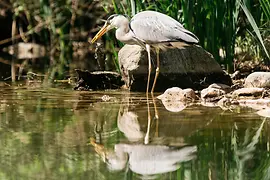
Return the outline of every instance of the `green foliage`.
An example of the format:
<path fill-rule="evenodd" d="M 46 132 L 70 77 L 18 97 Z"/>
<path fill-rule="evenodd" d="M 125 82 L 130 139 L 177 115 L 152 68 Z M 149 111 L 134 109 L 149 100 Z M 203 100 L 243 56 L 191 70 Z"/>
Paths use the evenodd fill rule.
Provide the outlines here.
<path fill-rule="evenodd" d="M 217 61 L 221 63 L 221 58 L 219 55 L 219 49 L 224 49 L 226 54 L 225 63 L 227 65 L 227 69 L 231 72 L 232 66 L 234 53 L 234 49 L 235 37 L 237 32 L 236 29 L 237 29 L 236 25 L 239 13 L 239 5 L 236 0 L 227 0 L 223 2 L 215 1 L 207 0 L 209 1 L 192 1 L 182 0 L 183 6 L 183 19 L 188 29 L 193 30 L 195 34 L 199 37 L 202 46 L 213 54 Z"/>
<path fill-rule="evenodd" d="M 166 14 L 183 23 L 185 27 L 195 33 L 200 38 L 200 45 L 213 54 L 218 62 L 226 65 L 228 71 L 233 71 L 233 64 L 235 57 L 236 38 L 240 36 L 244 36 L 247 31 L 252 33 L 259 41 L 262 47 L 259 51 L 264 51 L 268 58 L 269 58 L 266 48 L 264 46 L 263 39 L 259 27 L 268 22 L 270 9 L 269 1 L 265 0 L 260 0 L 260 6 L 259 10 L 255 10 L 256 3 L 250 0 L 243 1 L 239 0 L 225 0 L 221 1 L 215 0 L 208 0 L 204 1 L 196 0 L 184 0 L 176 1 L 164 0 L 152 1 L 130 0 L 126 0 L 119 4 L 114 3 L 114 12 L 122 14 L 123 13 L 131 16 L 131 5 L 133 1 L 136 7 L 136 13 L 145 10 L 154 10 Z M 248 21 L 251 26 L 248 25 L 242 26 L 241 21 Z M 219 54 L 220 50 L 225 51 L 225 58 Z M 123 5 L 125 1 L 125 7 Z M 254 51 L 258 51 L 256 48 Z M 254 40 L 250 42 L 254 42 Z"/>
<path fill-rule="evenodd" d="M 22 41 L 44 44 L 48 50 L 47 55 L 48 59 L 46 61 L 42 60 L 37 63 L 45 69 L 46 78 L 49 82 L 55 79 L 63 79 L 66 77 L 70 67 L 70 64 L 75 62 L 79 59 L 73 59 L 74 52 L 74 44 L 80 44 L 84 43 L 84 47 L 89 46 L 88 42 L 89 32 L 93 33 L 92 29 L 97 27 L 96 22 L 104 16 L 101 5 L 96 1 L 90 0 L 58 0 L 60 1 L 42 0 L 37 1 L 31 0 L 19 0 L 17 1 L 13 0 L 9 3 L 12 8 L 13 18 L 17 25 L 16 30 L 15 38 L 17 39 L 21 38 Z M 7 42 L 7 39 L 1 43 Z M 110 7 L 107 9 L 111 12 Z M 87 47 L 84 51 L 88 51 Z M 82 54 L 81 57 L 85 57 Z M 86 58 L 83 60 L 87 61 Z"/>
<path fill-rule="evenodd" d="M 255 33 L 259 40 L 268 58 L 270 58 L 265 46 L 264 45 L 262 37 L 258 27 L 252 15 L 248 9 L 244 1 L 241 4 L 240 2 L 241 8 L 242 8 L 244 12 L 247 17 L 248 20 L 252 27 L 255 32 Z"/>
<path fill-rule="evenodd" d="M 268 20 L 270 20 L 270 2 L 267 0 L 261 0 L 259 1 L 264 13 Z"/>
<path fill-rule="evenodd" d="M 22 0 L 13 2 L 14 13 L 14 19 L 18 22 L 24 21 L 27 27 L 27 32 L 20 31 L 20 34 L 25 34 L 30 36 L 26 38 L 22 38 L 24 42 L 34 41 L 35 38 L 38 34 L 38 38 L 41 42 L 49 47 L 50 61 L 50 67 L 47 74 L 47 79 L 61 78 L 62 80 L 64 72 L 68 70 L 69 63 L 72 57 L 72 48 L 70 40 L 69 35 L 71 31 L 70 21 L 72 14 L 72 6 L 71 1 L 57 1 L 52 3 L 51 1 L 47 0 L 34 1 L 30 0 Z M 19 30 L 23 28 L 23 25 L 20 24 Z"/>

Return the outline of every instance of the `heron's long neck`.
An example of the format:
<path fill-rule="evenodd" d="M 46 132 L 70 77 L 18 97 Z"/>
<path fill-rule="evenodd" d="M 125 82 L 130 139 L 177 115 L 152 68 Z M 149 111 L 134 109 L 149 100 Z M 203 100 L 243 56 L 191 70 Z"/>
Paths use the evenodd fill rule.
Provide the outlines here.
<path fill-rule="evenodd" d="M 116 30 L 116 38 L 124 43 L 126 43 L 130 44 L 131 39 L 132 41 L 132 36 L 131 36 L 129 27 L 128 23 L 126 23 L 124 24 Z"/>

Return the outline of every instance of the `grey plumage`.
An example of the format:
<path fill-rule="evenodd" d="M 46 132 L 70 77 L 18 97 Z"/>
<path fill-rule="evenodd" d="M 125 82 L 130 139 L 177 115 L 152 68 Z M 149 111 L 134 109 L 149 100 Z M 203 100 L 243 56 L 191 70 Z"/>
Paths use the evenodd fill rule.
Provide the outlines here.
<path fill-rule="evenodd" d="M 179 22 L 168 16 L 158 12 L 152 11 L 144 11 L 137 14 L 131 19 L 130 23 L 130 27 L 134 34 L 134 37 L 146 43 L 150 44 L 154 44 L 168 42 L 176 42 L 197 43 L 199 42 L 198 38 L 192 33 L 184 28 Z"/>

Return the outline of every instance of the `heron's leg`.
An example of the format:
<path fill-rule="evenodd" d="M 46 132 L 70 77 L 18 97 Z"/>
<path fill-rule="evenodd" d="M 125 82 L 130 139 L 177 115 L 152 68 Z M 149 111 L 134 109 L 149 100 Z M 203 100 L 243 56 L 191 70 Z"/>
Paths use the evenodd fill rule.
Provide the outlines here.
<path fill-rule="evenodd" d="M 146 94 L 147 104 L 148 120 L 147 131 L 145 136 L 144 143 L 147 144 L 149 143 L 149 137 L 150 131 L 151 121 L 151 117 L 149 103 L 149 99 L 148 95 L 149 89 L 150 78 L 151 72 L 151 62 L 150 49 L 150 45 L 146 44 L 146 50 L 148 54 L 148 78 L 147 83 Z"/>
<path fill-rule="evenodd" d="M 147 129 L 144 140 L 144 143 L 147 144 L 149 143 L 149 138 L 151 123 L 151 118 L 149 106 L 149 104 L 147 101 L 148 115 L 148 120 Z"/>
<path fill-rule="evenodd" d="M 157 47 L 158 48 L 155 48 L 157 56 L 157 64 L 155 76 L 153 84 L 151 91 L 152 94 L 154 91 L 154 90 L 156 83 L 159 73 L 160 62 L 159 59 L 159 50 L 161 50 Z"/>
<path fill-rule="evenodd" d="M 159 57 L 159 51 L 160 51 L 159 47 L 156 47 L 155 50 L 156 50 L 157 58 L 157 64 L 155 76 L 153 84 L 151 91 L 152 98 L 154 106 L 155 113 L 155 117 L 158 123 L 158 120 L 159 118 L 157 109 L 156 104 L 153 93 L 154 93 L 154 90 L 156 83 L 159 73 L 160 62 Z"/>
<path fill-rule="evenodd" d="M 154 96 L 154 95 L 155 94 L 151 93 L 152 98 L 154 107 L 155 115 L 156 126 L 155 137 L 158 137 L 159 125 L 159 118 L 156 102 Z"/>
<path fill-rule="evenodd" d="M 151 120 L 150 107 L 149 103 L 148 92 L 146 92 L 147 106 L 148 120 L 147 131 L 145 135 L 144 142 L 146 144 L 150 143 L 149 142 L 149 136 L 150 132 Z"/>
<path fill-rule="evenodd" d="M 146 49 L 148 56 L 148 76 L 147 85 L 146 92 L 148 97 L 149 88 L 150 80 L 150 79 L 152 67 L 151 64 L 151 57 L 150 52 L 151 50 L 150 45 L 146 44 Z"/>

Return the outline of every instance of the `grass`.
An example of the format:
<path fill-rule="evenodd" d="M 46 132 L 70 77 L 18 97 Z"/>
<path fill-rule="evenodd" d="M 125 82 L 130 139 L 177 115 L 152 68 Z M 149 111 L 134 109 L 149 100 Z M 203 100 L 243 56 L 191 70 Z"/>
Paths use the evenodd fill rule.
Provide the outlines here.
<path fill-rule="evenodd" d="M 197 0 L 183 0 L 177 1 L 163 0 L 151 1 L 125 0 L 119 5 L 113 1 L 114 13 L 132 15 L 132 10 L 131 3 L 135 4 L 136 13 L 145 10 L 153 10 L 161 12 L 170 16 L 182 23 L 188 29 L 193 32 L 199 37 L 201 46 L 213 54 L 215 58 L 220 64 L 224 64 L 229 73 L 234 71 L 235 51 L 237 37 L 245 35 L 245 32 L 250 32 L 255 37 L 253 41 L 249 41 L 261 47 L 258 50 L 253 48 L 253 51 L 262 51 L 266 54 L 265 59 L 269 61 L 269 54 L 265 48 L 262 35 L 264 33 L 260 31 L 260 27 L 264 24 L 268 22 L 270 11 L 269 1 L 264 0 L 260 0 L 260 4 L 257 4 L 250 0 L 225 0 L 221 1 L 217 0 L 207 0 L 203 1 Z M 219 53 L 222 49 L 225 53 L 225 57 L 222 57 Z M 242 26 L 240 21 L 245 21 L 247 25 Z M 122 6 L 124 1 L 126 6 Z M 255 9 L 258 5 L 260 7 Z M 262 54 L 261 52 L 256 54 Z"/>
<path fill-rule="evenodd" d="M 48 56 L 49 60 L 44 61 L 44 60 L 37 61 L 37 64 L 46 66 L 44 68 L 47 80 L 51 81 L 54 79 L 64 79 L 69 71 L 70 63 L 75 61 L 72 56 L 73 54 L 73 41 L 87 43 L 89 35 L 94 28 L 97 27 L 97 20 L 103 18 L 105 13 L 104 13 L 102 8 L 98 2 L 93 0 L 61 0 L 57 1 L 47 0 L 41 0 L 37 1 L 31 0 L 20 0 L 16 1 L 12 0 L 6 2 L 8 9 L 5 9 L 13 14 L 13 20 L 17 26 L 14 26 L 13 37 L 0 41 L 0 46 L 11 42 L 15 44 L 19 41 L 36 43 L 45 45 L 48 51 Z M 111 12 L 111 8 L 107 9 Z M 49 62 L 49 64 L 45 63 Z"/>

